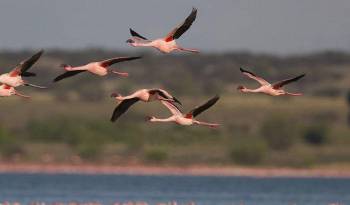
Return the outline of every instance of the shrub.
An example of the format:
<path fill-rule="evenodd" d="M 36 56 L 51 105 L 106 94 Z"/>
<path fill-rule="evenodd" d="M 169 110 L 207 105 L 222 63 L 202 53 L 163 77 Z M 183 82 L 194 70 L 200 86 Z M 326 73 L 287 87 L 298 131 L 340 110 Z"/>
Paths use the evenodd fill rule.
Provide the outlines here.
<path fill-rule="evenodd" d="M 328 140 L 326 139 L 327 133 L 327 128 L 323 125 L 313 125 L 315 126 L 308 127 L 305 132 L 303 138 L 306 143 L 314 145 L 319 145 L 323 144 Z"/>
<path fill-rule="evenodd" d="M 12 136 L 8 133 L 8 131 L 3 128 L 0 128 L 0 153 L 5 157 L 10 157 L 14 155 L 22 152 L 22 149 L 19 142 Z"/>
<path fill-rule="evenodd" d="M 97 135 L 86 133 L 85 135 L 81 136 L 81 139 L 75 147 L 76 151 L 77 151 L 79 156 L 84 159 L 94 159 L 98 157 L 103 147 L 104 143 L 104 141 L 99 139 Z"/>
<path fill-rule="evenodd" d="M 347 93 L 346 100 L 348 105 L 350 106 L 350 89 Z"/>
<path fill-rule="evenodd" d="M 248 138 L 246 139 L 236 143 L 233 147 L 230 154 L 231 159 L 235 162 L 239 164 L 248 165 L 254 165 L 258 164 L 262 162 L 266 156 L 267 152 L 267 147 L 265 142 L 259 139 L 256 139 Z"/>
<path fill-rule="evenodd" d="M 150 162 L 161 163 L 159 162 L 164 162 L 168 157 L 168 152 L 167 154 L 166 150 L 159 148 L 152 148 L 154 149 L 147 150 L 145 153 L 145 159 Z"/>
<path fill-rule="evenodd" d="M 294 121 L 281 116 L 271 116 L 266 120 L 264 121 L 260 130 L 260 133 L 264 139 L 265 139 L 269 146 L 271 148 L 275 150 L 282 150 L 287 149 L 292 146 L 294 142 L 295 128 L 294 124 L 290 121 Z"/>

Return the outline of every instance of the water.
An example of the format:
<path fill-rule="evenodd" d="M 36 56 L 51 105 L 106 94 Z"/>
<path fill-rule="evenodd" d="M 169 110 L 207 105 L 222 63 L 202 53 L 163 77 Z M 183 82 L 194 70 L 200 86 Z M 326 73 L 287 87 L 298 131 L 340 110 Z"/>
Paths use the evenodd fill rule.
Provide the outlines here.
<path fill-rule="evenodd" d="M 108 205 L 114 202 L 135 201 L 145 201 L 150 203 L 163 202 L 175 200 L 181 203 L 186 203 L 190 201 L 194 201 L 199 205 L 224 205 L 239 204 L 242 202 L 246 205 L 281 205 L 285 204 L 310 205 L 324 205 L 336 202 L 344 204 L 350 204 L 350 179 L 303 178 L 260 178 L 238 177 L 215 177 L 173 176 L 139 176 L 117 175 L 90 175 L 68 174 L 0 174 L 0 200 L 18 201 L 22 203 L 27 203 L 33 201 L 39 201 L 52 202 L 59 201 L 63 202 L 74 201 L 82 202 L 95 201 Z"/>

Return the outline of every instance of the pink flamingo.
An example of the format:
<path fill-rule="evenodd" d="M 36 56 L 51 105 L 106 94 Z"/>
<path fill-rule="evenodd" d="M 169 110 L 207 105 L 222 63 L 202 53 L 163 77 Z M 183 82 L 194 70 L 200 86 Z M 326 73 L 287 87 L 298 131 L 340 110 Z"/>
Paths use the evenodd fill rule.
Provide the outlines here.
<path fill-rule="evenodd" d="M 116 100 L 120 102 L 116 108 L 115 109 L 111 118 L 112 122 L 116 121 L 120 116 L 128 110 L 130 106 L 139 101 L 148 102 L 159 100 L 164 101 L 175 102 L 181 105 L 181 102 L 176 98 L 171 95 L 166 91 L 162 89 L 156 88 L 158 89 L 144 89 L 138 90 L 132 94 L 124 97 L 119 94 L 115 93 L 111 94 L 111 97 L 114 97 Z"/>
<path fill-rule="evenodd" d="M 105 60 L 98 62 L 92 62 L 82 66 L 75 67 L 69 66 L 71 65 L 64 64 L 60 65 L 67 71 L 54 79 L 54 82 L 57 82 L 61 80 L 78 74 L 87 71 L 91 73 L 99 76 L 103 76 L 107 75 L 109 71 L 113 73 L 121 76 L 126 77 L 128 76 L 128 73 L 124 72 L 120 72 L 113 70 L 109 70 L 108 67 L 116 63 L 138 59 L 142 58 L 140 57 L 116 57 L 118 58 L 113 58 Z"/>
<path fill-rule="evenodd" d="M 30 96 L 24 95 L 20 93 L 16 90 L 15 89 L 15 88 L 6 84 L 2 84 L 1 86 L 0 84 L 0 97 L 8 97 L 14 95 L 25 98 L 30 98 Z"/>
<path fill-rule="evenodd" d="M 240 71 L 245 75 L 252 79 L 256 80 L 261 85 L 259 88 L 255 89 L 249 89 L 241 85 L 237 87 L 238 90 L 244 93 L 262 93 L 273 96 L 286 95 L 298 96 L 303 95 L 300 93 L 291 93 L 286 91 L 282 89 L 281 88 L 285 85 L 298 80 L 305 76 L 305 74 L 300 75 L 296 77 L 280 81 L 273 84 L 271 84 L 262 78 L 257 76 L 253 73 L 242 68 L 240 68 Z"/>
<path fill-rule="evenodd" d="M 175 50 L 183 51 L 187 51 L 191 52 L 198 53 L 199 51 L 195 49 L 191 49 L 185 48 L 178 46 L 175 40 L 177 39 L 190 28 L 193 22 L 195 21 L 197 13 L 197 9 L 193 8 L 191 13 L 190 14 L 185 20 L 185 21 L 175 28 L 168 34 L 167 33 L 166 37 L 153 40 L 149 40 L 136 32 L 130 28 L 130 32 L 132 36 L 132 38 L 128 39 L 126 42 L 130 45 L 136 47 L 153 47 L 164 53 L 169 53 Z"/>
<path fill-rule="evenodd" d="M 25 86 L 29 86 L 39 88 L 47 88 L 45 87 L 36 85 L 28 83 L 29 82 L 24 81 L 22 77 L 27 77 L 36 76 L 36 74 L 28 71 L 38 60 L 40 58 L 44 51 L 40 49 L 40 51 L 29 58 L 21 62 L 12 70 L 8 73 L 3 73 L 5 74 L 0 75 L 0 83 L 8 85 L 11 87 Z"/>
<path fill-rule="evenodd" d="M 194 118 L 212 106 L 219 100 L 219 96 L 215 96 L 200 106 L 196 107 L 186 114 L 184 114 L 172 103 L 168 101 L 161 101 L 169 110 L 172 114 L 173 115 L 169 117 L 164 119 L 160 119 L 153 116 L 147 117 L 148 121 L 153 122 L 174 122 L 180 125 L 192 125 L 194 124 L 199 125 L 208 126 L 212 128 L 216 128 L 220 125 L 215 123 L 210 123 L 198 121 Z"/>

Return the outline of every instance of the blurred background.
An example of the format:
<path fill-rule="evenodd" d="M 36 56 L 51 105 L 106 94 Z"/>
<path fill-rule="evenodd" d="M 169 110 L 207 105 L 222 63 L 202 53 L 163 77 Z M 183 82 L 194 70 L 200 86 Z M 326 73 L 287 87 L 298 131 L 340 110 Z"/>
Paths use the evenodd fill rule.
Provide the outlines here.
<path fill-rule="evenodd" d="M 292 1 L 282 0 L 249 1 L 243 0 L 225 1 L 195 0 L 163 1 L 159 0 L 139 1 L 115 1 L 67 0 L 55 1 L 33 0 L 27 1 L 14 0 L 0 2 L 0 62 L 1 72 L 6 72 L 41 48 L 46 52 L 33 68 L 39 77 L 29 79 L 30 82 L 49 86 L 47 90 L 20 87 L 21 92 L 32 96 L 33 100 L 27 101 L 14 97 L 0 99 L 0 160 L 4 162 L 27 163 L 89 163 L 115 165 L 165 165 L 186 166 L 190 165 L 280 167 L 329 167 L 342 169 L 350 166 L 350 70 L 350 24 L 348 13 L 350 2 L 345 0 Z M 115 124 L 108 121 L 117 102 L 109 97 L 113 91 L 126 95 L 139 88 L 163 87 L 183 102 L 183 110 L 187 111 L 216 94 L 221 94 L 220 102 L 198 118 L 223 125 L 215 130 L 202 127 L 182 127 L 172 124 L 150 124 L 144 121 L 145 116 L 152 115 L 164 117 L 169 115 L 168 111 L 157 103 L 137 104 Z M 129 36 L 129 27 L 150 39 L 164 36 L 190 13 L 192 6 L 198 7 L 197 19 L 192 26 L 177 42 L 185 47 L 201 49 L 201 54 L 175 54 L 165 55 L 146 48 L 131 48 L 124 42 Z M 141 55 L 144 59 L 119 64 L 115 67 L 130 74 L 127 79 L 111 75 L 103 78 L 85 74 L 53 84 L 51 80 L 62 72 L 61 63 L 79 65 L 117 56 L 132 56 Z M 250 70 L 272 82 L 304 73 L 306 77 L 298 82 L 287 86 L 287 90 L 304 92 L 304 97 L 280 97 L 274 98 L 262 95 L 244 95 L 235 90 L 238 85 L 257 87 L 257 83 L 238 72 L 241 66 Z"/>

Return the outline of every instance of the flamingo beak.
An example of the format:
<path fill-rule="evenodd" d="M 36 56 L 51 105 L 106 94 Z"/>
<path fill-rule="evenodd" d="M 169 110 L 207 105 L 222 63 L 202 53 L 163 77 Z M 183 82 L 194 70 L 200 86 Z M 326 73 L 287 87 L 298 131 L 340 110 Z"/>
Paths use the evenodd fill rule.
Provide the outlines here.
<path fill-rule="evenodd" d="M 145 119 L 145 121 L 149 122 L 153 117 L 150 116 L 146 116 Z"/>
<path fill-rule="evenodd" d="M 133 43 L 135 42 L 131 39 L 129 39 L 125 42 L 128 43 Z"/>
<path fill-rule="evenodd" d="M 113 93 L 109 96 L 112 98 L 113 97 L 117 97 L 119 95 L 117 93 Z"/>

